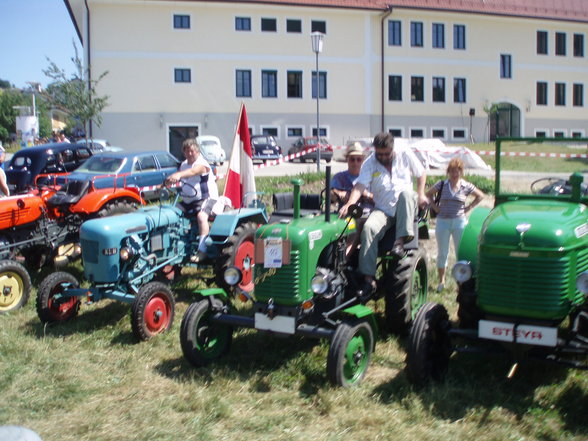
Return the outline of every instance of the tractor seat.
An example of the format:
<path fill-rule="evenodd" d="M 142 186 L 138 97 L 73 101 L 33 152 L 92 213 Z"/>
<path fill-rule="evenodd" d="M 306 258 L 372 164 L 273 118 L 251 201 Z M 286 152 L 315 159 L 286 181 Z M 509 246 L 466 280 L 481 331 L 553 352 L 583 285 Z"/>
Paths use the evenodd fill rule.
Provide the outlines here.
<path fill-rule="evenodd" d="M 78 202 L 88 191 L 90 186 L 90 180 L 79 181 L 70 181 L 65 184 L 60 191 L 56 192 L 46 203 L 51 207 L 62 207 L 68 205 L 72 205 Z"/>
<path fill-rule="evenodd" d="M 292 192 L 285 193 L 277 193 L 273 195 L 272 200 L 273 207 L 274 209 L 270 218 L 269 223 L 273 223 L 278 222 L 282 219 L 287 218 L 292 218 L 294 214 L 294 196 Z M 300 194 L 300 213 L 301 217 L 309 215 L 321 214 L 321 199 L 320 194 Z"/>

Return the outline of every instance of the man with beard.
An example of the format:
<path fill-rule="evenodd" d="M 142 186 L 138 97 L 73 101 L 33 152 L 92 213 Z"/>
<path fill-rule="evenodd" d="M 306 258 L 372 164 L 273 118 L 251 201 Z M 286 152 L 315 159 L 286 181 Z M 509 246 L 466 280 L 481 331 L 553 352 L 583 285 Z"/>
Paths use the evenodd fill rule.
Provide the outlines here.
<path fill-rule="evenodd" d="M 365 223 L 361 236 L 358 271 L 365 276 L 365 284 L 362 289 L 364 296 L 372 293 L 376 288 L 375 276 L 379 241 L 390 228 L 394 227 L 396 232 L 395 241 L 392 252 L 400 257 L 404 256 L 404 244 L 414 239 L 414 221 L 417 205 L 425 207 L 429 202 L 425 194 L 426 173 L 424 167 L 409 148 L 394 148 L 394 137 L 389 133 L 382 132 L 376 135 L 373 141 L 375 152 L 363 162 L 360 173 L 347 202 L 339 211 L 339 217 L 346 217 L 349 206 L 358 201 L 366 188 L 369 188 L 373 196 L 375 207 Z M 417 184 L 416 194 L 413 190 L 412 178 L 416 176 Z"/>

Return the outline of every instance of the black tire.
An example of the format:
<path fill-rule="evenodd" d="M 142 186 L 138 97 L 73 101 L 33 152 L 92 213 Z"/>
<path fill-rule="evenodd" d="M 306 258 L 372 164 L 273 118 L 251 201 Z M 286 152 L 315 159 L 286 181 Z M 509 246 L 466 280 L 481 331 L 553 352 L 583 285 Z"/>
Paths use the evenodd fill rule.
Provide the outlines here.
<path fill-rule="evenodd" d="M 373 331 L 367 320 L 355 320 L 342 322 L 338 325 L 330 342 L 329 350 L 327 358 L 327 375 L 332 384 L 344 387 L 348 387 L 356 385 L 363 379 L 368 368 L 375 341 Z"/>
<path fill-rule="evenodd" d="M 422 247 L 415 250 L 409 250 L 404 258 L 389 263 L 387 272 L 384 276 L 385 306 L 386 323 L 390 332 L 402 335 L 406 335 L 410 329 L 412 321 L 421 306 L 426 302 L 428 281 L 426 253 Z"/>
<path fill-rule="evenodd" d="M 447 311 L 442 305 L 429 302 L 422 306 L 416 317 L 408 339 L 406 363 L 406 374 L 409 381 L 416 386 L 422 386 L 431 380 L 439 381 L 444 380 L 452 350 L 449 334 L 450 324 Z"/>
<path fill-rule="evenodd" d="M 141 287 L 132 304 L 131 313 L 131 324 L 133 333 L 140 341 L 145 341 L 159 334 L 166 332 L 173 324 L 175 309 L 175 300 L 172 291 L 164 283 L 158 282 L 151 282 Z"/>
<path fill-rule="evenodd" d="M 210 322 L 210 318 L 213 313 L 209 299 L 203 299 L 190 305 L 183 317 L 180 329 L 180 341 L 183 354 L 186 359 L 192 364 L 197 367 L 205 366 L 224 355 L 229 351 L 232 340 L 233 331 L 232 327 L 218 324 Z"/>
<path fill-rule="evenodd" d="M 61 322 L 69 320 L 77 316 L 80 305 L 80 299 L 77 297 L 70 297 L 63 300 L 65 301 L 59 301 L 54 297 L 59 295 L 69 288 L 78 288 L 79 284 L 76 278 L 72 275 L 66 272 L 55 272 L 46 277 L 40 284 L 38 289 L 36 306 L 38 316 L 43 323 Z"/>
<path fill-rule="evenodd" d="M 478 321 L 482 318 L 481 313 L 477 306 L 477 295 L 475 289 L 475 280 L 471 279 L 458 287 L 458 293 L 457 297 L 458 309 L 457 314 L 460 328 L 465 329 L 477 328 Z"/>
<path fill-rule="evenodd" d="M 233 292 L 233 287 L 226 284 L 223 277 L 225 269 L 234 265 L 241 270 L 243 277 L 241 283 L 238 285 L 240 289 L 249 293 L 253 291 L 254 242 L 257 225 L 255 222 L 248 222 L 237 227 L 233 235 L 227 241 L 227 245 L 222 249 L 219 257 L 215 263 L 215 278 L 217 285 L 229 292 Z"/>
<path fill-rule="evenodd" d="M 137 208 L 137 203 L 124 200 L 115 200 L 109 202 L 102 207 L 98 212 L 98 217 L 105 217 L 123 214 L 129 213 L 135 211 Z"/>
<path fill-rule="evenodd" d="M 21 250 L 21 254 L 24 258 L 25 263 L 30 269 L 34 270 L 38 270 L 42 268 L 48 262 L 50 255 L 51 251 L 47 248 L 42 246 L 34 246 Z"/>
<path fill-rule="evenodd" d="M 31 281 L 30 276 L 26 269 L 19 263 L 11 260 L 0 260 L 0 314 L 6 313 L 23 307 L 27 302 L 29 298 L 31 289 Z"/>

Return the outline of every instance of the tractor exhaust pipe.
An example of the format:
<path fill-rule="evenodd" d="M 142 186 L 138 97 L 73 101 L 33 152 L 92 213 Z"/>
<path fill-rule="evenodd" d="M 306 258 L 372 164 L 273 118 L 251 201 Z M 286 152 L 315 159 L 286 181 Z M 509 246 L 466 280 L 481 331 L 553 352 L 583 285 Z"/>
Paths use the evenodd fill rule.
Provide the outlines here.
<path fill-rule="evenodd" d="M 331 207 L 331 183 L 330 185 L 331 177 L 331 166 L 327 164 L 326 169 L 326 183 L 325 188 L 326 186 L 325 201 L 325 222 L 330 223 Z"/>

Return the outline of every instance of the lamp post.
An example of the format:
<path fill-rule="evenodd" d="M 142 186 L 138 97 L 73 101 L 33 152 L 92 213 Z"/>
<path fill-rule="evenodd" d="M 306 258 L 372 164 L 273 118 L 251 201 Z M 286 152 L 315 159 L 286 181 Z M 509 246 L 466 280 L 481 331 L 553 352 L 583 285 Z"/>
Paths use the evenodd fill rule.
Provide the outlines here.
<path fill-rule="evenodd" d="M 316 75 L 315 79 L 316 89 L 316 125 L 317 147 L 317 171 L 320 171 L 320 160 L 321 158 L 320 143 L 319 106 L 320 92 L 319 71 L 318 64 L 318 57 L 320 52 L 322 52 L 324 36 L 326 36 L 322 33 L 317 31 L 311 33 L 312 49 L 316 56 Z"/>

